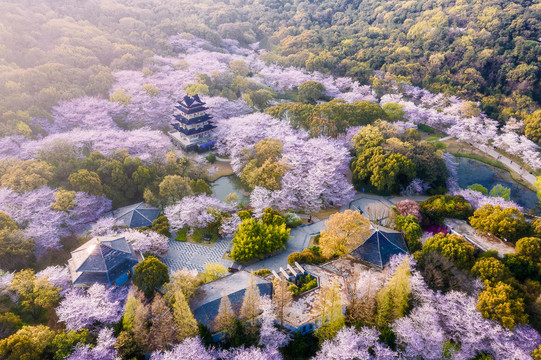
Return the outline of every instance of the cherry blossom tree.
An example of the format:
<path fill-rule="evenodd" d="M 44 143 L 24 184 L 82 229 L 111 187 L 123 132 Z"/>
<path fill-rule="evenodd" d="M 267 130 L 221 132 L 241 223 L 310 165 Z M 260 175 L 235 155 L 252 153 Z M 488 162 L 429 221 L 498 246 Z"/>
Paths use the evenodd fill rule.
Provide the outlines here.
<path fill-rule="evenodd" d="M 149 252 L 158 256 L 164 255 L 168 250 L 168 241 L 169 239 L 165 236 L 149 230 L 145 231 L 141 231 L 130 229 L 118 235 L 126 238 L 126 240 L 130 242 L 135 250 L 144 253 Z"/>
<path fill-rule="evenodd" d="M 215 360 L 216 358 L 214 351 L 207 350 L 201 341 L 200 337 L 194 337 L 192 338 L 188 338 L 173 347 L 172 350 L 163 352 L 154 352 L 151 356 L 151 360 L 176 360 L 180 359 L 191 360 Z"/>
<path fill-rule="evenodd" d="M 364 327 L 357 332 L 354 328 L 348 327 L 343 327 L 336 335 L 334 339 L 325 341 L 322 345 L 320 350 L 313 359 L 316 360 L 351 360 L 355 359 L 364 360 L 386 360 L 397 359 L 397 354 L 387 347 L 379 342 L 379 332 L 375 329 Z"/>
<path fill-rule="evenodd" d="M 168 218 L 171 229 L 175 230 L 179 230 L 187 226 L 191 227 L 200 228 L 205 227 L 211 223 L 218 220 L 213 213 L 208 211 L 210 209 L 216 209 L 225 212 L 234 212 L 235 208 L 232 206 L 221 202 L 221 201 L 214 197 L 206 195 L 200 195 L 196 196 L 189 196 L 185 197 L 175 204 L 170 206 L 166 207 L 164 212 L 166 217 Z"/>
<path fill-rule="evenodd" d="M 523 208 L 516 203 L 512 201 L 506 200 L 501 197 L 497 197 L 485 196 L 480 192 L 470 189 L 462 189 L 453 192 L 453 195 L 459 195 L 463 196 L 468 203 L 472 206 L 474 210 L 478 209 L 488 204 L 496 206 L 497 204 L 503 208 L 512 207 L 518 208 L 522 213 Z"/>
<path fill-rule="evenodd" d="M 123 312 L 123 304 L 127 296 L 127 288 L 112 289 L 100 284 L 95 284 L 86 290 L 78 288 L 71 289 L 56 309 L 60 322 L 64 322 L 69 330 L 74 331 L 84 328 L 93 329 L 105 325 L 109 325 L 118 322 L 122 316 Z"/>
<path fill-rule="evenodd" d="M 65 132 L 77 128 L 84 129 L 102 129 L 106 130 L 115 129 L 119 129 L 113 119 L 120 117 L 122 113 L 122 106 L 117 103 L 92 97 L 83 97 L 65 101 L 60 101 L 57 106 L 53 107 L 52 112 L 52 124 L 44 129 L 49 134 Z"/>
<path fill-rule="evenodd" d="M 71 355 L 66 358 L 68 360 L 114 360 L 118 359 L 118 353 L 114 346 L 116 342 L 116 339 L 113 334 L 113 329 L 109 328 L 104 328 L 99 332 L 96 346 L 92 347 L 89 345 L 77 346 Z"/>
<path fill-rule="evenodd" d="M 37 278 L 46 278 L 53 286 L 57 286 L 62 289 L 59 295 L 64 296 L 72 287 L 72 280 L 70 272 L 68 266 L 50 266 L 39 272 L 35 274 Z"/>
<path fill-rule="evenodd" d="M 112 217 L 102 217 L 92 224 L 90 231 L 90 235 L 93 237 L 102 236 L 112 236 L 124 231 L 125 225 L 122 221 L 116 220 Z"/>

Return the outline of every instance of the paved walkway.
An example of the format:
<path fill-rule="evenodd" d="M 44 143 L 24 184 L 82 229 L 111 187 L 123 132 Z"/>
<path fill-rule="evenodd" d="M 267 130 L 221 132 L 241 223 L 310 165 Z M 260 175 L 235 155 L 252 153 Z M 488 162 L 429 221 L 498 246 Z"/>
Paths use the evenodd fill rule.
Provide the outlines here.
<path fill-rule="evenodd" d="M 222 264 L 226 267 L 233 266 L 232 262 L 221 258 L 229 248 L 232 239 L 230 238 L 218 240 L 213 247 L 177 241 L 172 238 L 169 242 L 169 250 L 162 260 L 169 268 L 170 272 L 179 270 L 185 267 L 191 270 L 202 271 L 205 264 L 209 262 L 217 262 Z M 311 224 L 304 225 L 290 230 L 291 239 L 287 242 L 285 249 L 281 253 L 242 268 L 251 271 L 262 269 L 279 270 L 279 268 L 287 266 L 287 257 L 294 252 L 299 252 L 307 248 L 311 237 L 315 236 L 325 229 L 326 218 Z M 348 209 L 355 210 L 361 210 L 366 216 L 370 205 L 379 204 L 389 208 L 399 201 L 407 199 L 412 199 L 420 202 L 428 197 L 426 196 L 387 197 L 369 194 L 357 194 L 353 200 L 348 204 L 341 207 L 340 212 L 343 212 Z"/>
<path fill-rule="evenodd" d="M 509 168 L 521 176 L 524 180 L 534 186 L 536 180 L 536 176 L 531 174 L 513 161 L 497 152 L 492 148 L 488 146 L 480 144 L 471 144 L 476 148 L 502 163 L 508 168 Z"/>
<path fill-rule="evenodd" d="M 177 241 L 173 238 L 169 240 L 169 250 L 161 260 L 168 266 L 170 273 L 185 268 L 202 272 L 205 264 L 207 263 L 216 262 L 222 264 L 227 268 L 232 265 L 232 261 L 226 260 L 222 258 L 230 246 L 231 237 L 219 239 L 212 247 L 186 242 Z"/>

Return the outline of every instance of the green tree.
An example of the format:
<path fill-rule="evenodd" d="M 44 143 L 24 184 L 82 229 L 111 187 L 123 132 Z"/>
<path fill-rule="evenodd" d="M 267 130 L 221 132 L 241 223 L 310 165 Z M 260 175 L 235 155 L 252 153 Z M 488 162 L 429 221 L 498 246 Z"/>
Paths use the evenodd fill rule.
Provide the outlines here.
<path fill-rule="evenodd" d="M 19 271 L 15 274 L 8 288 L 12 292 L 18 296 L 17 304 L 22 311 L 30 314 L 34 319 L 38 319 L 45 311 L 54 307 L 59 299 L 60 288 L 51 284 L 46 278 L 37 278 L 32 269 L 27 269 Z"/>
<path fill-rule="evenodd" d="M 486 195 L 488 194 L 488 190 L 480 184 L 473 184 L 467 187 L 469 188 L 469 189 L 480 192 L 484 195 Z"/>
<path fill-rule="evenodd" d="M 149 297 L 153 295 L 155 291 L 165 283 L 169 281 L 168 269 L 166 265 L 153 256 L 148 256 L 147 258 L 135 266 L 133 277 L 133 283 Z"/>
<path fill-rule="evenodd" d="M 135 318 L 136 308 L 142 305 L 133 292 L 130 292 L 126 301 L 124 308 L 124 313 L 122 319 L 122 328 L 130 333 L 133 329 L 133 326 Z"/>
<path fill-rule="evenodd" d="M 484 281 L 488 281 L 491 283 L 496 283 L 502 281 L 506 281 L 511 275 L 509 271 L 505 265 L 499 260 L 495 258 L 491 257 L 485 257 L 477 260 L 475 264 L 472 268 L 472 274 L 478 277 Z"/>
<path fill-rule="evenodd" d="M 189 307 L 187 300 L 182 292 L 177 292 L 175 295 L 175 301 L 172 308 L 174 317 L 174 321 L 176 328 L 176 337 L 178 341 L 182 341 L 186 338 L 194 336 L 197 334 L 198 330 L 197 322 L 194 317 Z"/>
<path fill-rule="evenodd" d="M 479 294 L 477 308 L 485 318 L 489 318 L 498 322 L 503 326 L 512 330 L 513 330 L 516 325 L 527 323 L 528 316 L 525 312 L 524 300 L 518 296 L 517 291 L 512 286 L 502 282 L 498 282 L 492 286 L 488 286 L 484 291 Z"/>
<path fill-rule="evenodd" d="M 284 223 L 280 225 L 268 224 L 256 220 L 251 217 L 242 221 L 233 239 L 233 247 L 231 253 L 231 257 L 237 261 L 247 261 L 255 257 L 266 254 L 284 247 L 289 237 L 289 231 Z"/>
<path fill-rule="evenodd" d="M 204 194 L 211 195 L 212 191 L 208 183 L 202 179 L 198 179 L 197 181 L 193 179 L 191 180 L 190 181 L 190 186 L 194 194 L 198 195 L 199 194 Z"/>
<path fill-rule="evenodd" d="M 385 113 L 387 119 L 392 122 L 399 121 L 403 121 L 404 119 L 405 112 L 403 109 L 404 106 L 393 102 L 390 102 L 383 105 L 382 108 Z"/>
<path fill-rule="evenodd" d="M 500 184 L 496 184 L 490 191 L 489 196 L 494 197 L 501 197 L 505 199 L 505 200 L 509 200 L 510 199 L 510 195 L 511 189 L 503 186 Z"/>
<path fill-rule="evenodd" d="M 528 231 L 528 225 L 523 215 L 518 209 L 513 207 L 503 208 L 499 205 L 495 206 L 488 204 L 475 211 L 472 217 L 470 217 L 470 223 L 474 228 L 508 240 L 515 241 L 523 236 Z"/>
<path fill-rule="evenodd" d="M 187 95 L 194 96 L 198 94 L 202 94 L 206 95 L 210 94 L 210 91 L 208 86 L 204 84 L 187 84 L 185 87 L 185 91 Z"/>
<path fill-rule="evenodd" d="M 460 195 L 455 196 L 449 195 L 435 195 L 437 196 L 432 196 L 426 200 L 420 203 L 420 209 L 423 216 L 428 218 L 437 224 L 441 224 L 445 218 L 453 218 L 465 220 L 472 215 L 473 211 L 471 205 Z"/>
<path fill-rule="evenodd" d="M 39 325 L 35 326 L 25 326 L 14 334 L 7 338 L 0 341 L 0 358 L 7 360 L 42 360 L 45 351 L 47 347 L 52 341 L 54 337 L 54 332 L 44 325 Z"/>
<path fill-rule="evenodd" d="M 461 236 L 454 234 L 447 234 L 439 233 L 426 240 L 422 248 L 423 257 L 431 252 L 436 251 L 446 258 L 453 261 L 457 267 L 465 269 L 470 269 L 473 264 L 474 258 L 474 247 Z"/>
<path fill-rule="evenodd" d="M 71 185 L 75 190 L 80 191 L 86 192 L 90 194 L 97 195 L 103 195 L 103 189 L 100 177 L 96 172 L 91 171 L 84 169 L 82 169 L 70 175 L 69 175 L 68 179 Z"/>
<path fill-rule="evenodd" d="M 328 221 L 325 222 L 326 230 L 322 230 L 319 241 L 323 255 L 328 257 L 336 255 L 345 255 L 359 246 L 367 239 L 370 234 L 370 221 L 356 211 L 348 210 L 342 213 L 337 213 L 330 216 Z"/>
<path fill-rule="evenodd" d="M 156 232 L 167 237 L 171 237 L 171 234 L 169 228 L 169 222 L 166 216 L 162 215 L 159 215 L 153 222 L 151 228 L 151 230 Z"/>
<path fill-rule="evenodd" d="M 63 331 L 56 334 L 49 346 L 50 350 L 49 351 L 53 353 L 53 360 L 62 360 L 68 357 L 73 351 L 75 346 L 80 345 L 80 346 L 91 343 L 91 336 L 87 329 L 83 329 L 79 331 Z"/>
<path fill-rule="evenodd" d="M 243 100 L 250 106 L 258 110 L 262 110 L 266 108 L 268 104 L 273 98 L 274 96 L 272 92 L 266 89 L 260 89 L 255 91 L 247 93 L 243 95 Z"/>
<path fill-rule="evenodd" d="M 156 85 L 149 83 L 145 83 L 147 84 L 143 84 L 142 89 L 145 93 L 146 92 L 148 96 L 154 97 L 158 95 L 159 95 L 159 90 L 157 86 L 156 88 Z"/>
<path fill-rule="evenodd" d="M 318 316 L 322 326 L 316 330 L 315 334 L 321 344 L 326 340 L 331 339 L 335 336 L 337 331 L 344 325 L 344 317 L 342 311 L 342 299 L 340 291 L 340 285 L 338 279 L 335 277 L 331 283 L 322 284 L 314 305 L 314 307 L 319 316 Z"/>
<path fill-rule="evenodd" d="M 410 266 L 409 262 L 406 258 L 396 269 L 392 277 L 382 289 L 378 293 L 376 299 L 376 323 L 379 329 L 385 328 L 392 321 L 404 316 L 409 307 L 409 304 L 411 292 L 411 287 L 409 278 L 411 277 Z"/>
<path fill-rule="evenodd" d="M 317 100 L 321 98 L 324 94 L 326 89 L 324 85 L 316 81 L 310 80 L 301 84 L 298 88 L 298 97 L 301 102 L 312 104 L 315 104 Z"/>
<path fill-rule="evenodd" d="M 162 200 L 163 204 L 172 204 L 180 200 L 184 197 L 192 194 L 192 190 L 190 186 L 190 180 L 188 177 L 184 177 L 177 175 L 166 175 L 162 181 L 159 185 L 159 195 Z"/>
<path fill-rule="evenodd" d="M 405 216 L 397 215 L 395 221 L 396 226 L 398 230 L 401 230 L 408 245 L 410 252 L 414 252 L 421 249 L 422 245 L 419 240 L 423 233 L 423 231 L 416 216 L 411 215 Z"/>

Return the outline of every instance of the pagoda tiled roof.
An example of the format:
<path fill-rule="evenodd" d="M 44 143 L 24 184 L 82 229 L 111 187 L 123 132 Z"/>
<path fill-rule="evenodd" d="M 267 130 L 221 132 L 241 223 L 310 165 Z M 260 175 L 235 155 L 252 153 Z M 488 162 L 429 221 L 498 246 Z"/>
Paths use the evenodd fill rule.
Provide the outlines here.
<path fill-rule="evenodd" d="M 125 273 L 131 269 L 139 262 L 132 247 L 124 237 L 95 237 L 72 252 L 72 258 L 68 261 L 73 284 L 89 284 L 98 283 L 109 284 L 116 280 L 119 276 Z"/>
<path fill-rule="evenodd" d="M 188 108 L 196 107 L 201 106 L 206 104 L 199 98 L 198 94 L 197 94 L 193 96 L 193 97 L 189 95 L 185 95 L 183 99 L 179 101 L 179 104 Z"/>
<path fill-rule="evenodd" d="M 407 254 L 408 252 L 407 246 L 401 233 L 388 231 L 375 230 L 365 242 L 356 249 L 352 251 L 351 256 L 374 265 L 382 269 L 389 261 L 392 256 L 398 254 Z"/>
<path fill-rule="evenodd" d="M 186 129 L 182 127 L 177 123 L 178 124 L 171 124 L 174 128 L 185 135 L 191 135 L 196 134 L 215 129 L 217 127 L 210 123 L 198 129 L 192 128 L 194 129 Z"/>
<path fill-rule="evenodd" d="M 160 209 L 150 206 L 143 202 L 131 205 L 116 210 L 113 214 L 115 220 L 120 221 L 130 228 L 136 228 L 143 227 L 152 226 L 153 221 L 157 218 L 160 212 Z"/>
<path fill-rule="evenodd" d="M 176 120 L 185 124 L 195 124 L 212 119 L 211 115 L 206 114 L 204 115 L 192 118 L 187 118 L 181 115 L 175 115 Z"/>

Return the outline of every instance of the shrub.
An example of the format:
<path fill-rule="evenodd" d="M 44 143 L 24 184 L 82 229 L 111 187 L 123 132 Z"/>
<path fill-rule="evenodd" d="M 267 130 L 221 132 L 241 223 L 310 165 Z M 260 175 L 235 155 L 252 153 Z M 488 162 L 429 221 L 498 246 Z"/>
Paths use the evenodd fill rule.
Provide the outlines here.
<path fill-rule="evenodd" d="M 441 224 L 445 218 L 453 218 L 467 220 L 472 215 L 473 211 L 471 205 L 462 196 L 458 195 L 454 196 L 450 195 L 435 195 L 420 203 L 421 214 L 437 224 Z"/>
<path fill-rule="evenodd" d="M 176 238 L 175 239 L 176 241 L 180 241 L 184 242 L 188 240 L 187 239 L 186 230 L 184 229 L 180 229 Z"/>
<path fill-rule="evenodd" d="M 162 215 L 161 214 L 158 218 L 153 221 L 151 229 L 152 230 L 158 233 L 167 237 L 171 237 L 171 234 L 169 228 L 169 222 L 166 216 Z"/>
<path fill-rule="evenodd" d="M 294 228 L 299 226 L 302 225 L 302 220 L 297 214 L 291 213 L 287 213 L 284 215 L 285 223 L 286 221 L 286 226 L 290 228 Z"/>
<path fill-rule="evenodd" d="M 297 296 L 301 294 L 317 287 L 317 278 L 316 278 L 309 274 L 308 274 L 300 276 L 297 280 L 297 284 L 292 284 L 289 286 L 289 290 L 293 293 L 294 296 Z"/>
<path fill-rule="evenodd" d="M 261 269 L 253 272 L 253 274 L 262 277 L 264 277 L 271 274 L 272 273 L 271 270 L 267 269 Z"/>
<path fill-rule="evenodd" d="M 207 155 L 206 158 L 207 161 L 212 164 L 216 162 L 217 159 L 215 154 L 213 153 L 211 153 Z"/>
<path fill-rule="evenodd" d="M 317 246 L 305 249 L 301 252 L 294 252 L 288 256 L 288 263 L 293 267 L 296 261 L 300 264 L 321 264 L 328 261 L 330 258 L 325 257 L 321 252 L 321 249 Z"/>

